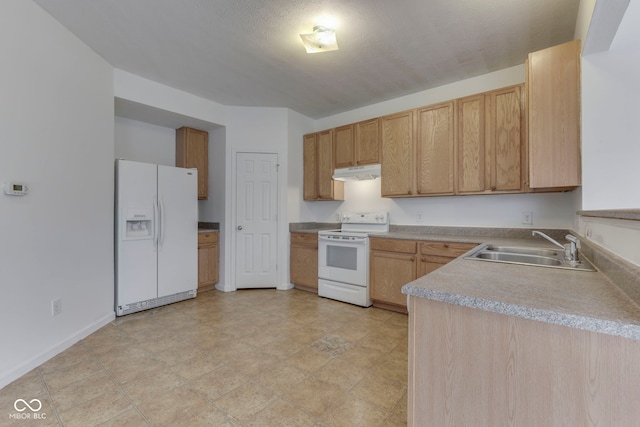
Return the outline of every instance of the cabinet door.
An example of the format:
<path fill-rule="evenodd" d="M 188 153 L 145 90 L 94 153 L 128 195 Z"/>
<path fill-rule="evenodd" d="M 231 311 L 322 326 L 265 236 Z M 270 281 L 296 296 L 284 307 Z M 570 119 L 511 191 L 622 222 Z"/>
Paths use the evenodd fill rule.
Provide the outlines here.
<path fill-rule="evenodd" d="M 523 187 L 523 144 L 522 107 L 521 94 L 522 86 L 519 85 L 499 90 L 490 92 L 487 99 L 488 109 L 487 115 L 488 123 L 489 145 L 488 164 L 490 175 L 489 190 L 494 191 L 520 191 Z"/>
<path fill-rule="evenodd" d="M 355 162 L 355 150 L 354 125 L 348 125 L 334 129 L 334 160 L 335 168 L 345 168 L 354 166 Z"/>
<path fill-rule="evenodd" d="M 414 130 L 413 126 L 414 114 L 413 110 L 382 117 L 381 122 L 382 131 L 381 154 L 381 196 L 408 196 L 414 194 L 414 178 L 415 174 L 414 151 Z"/>
<path fill-rule="evenodd" d="M 376 164 L 380 162 L 380 119 L 374 119 L 368 121 L 357 123 L 355 126 L 356 165 Z"/>
<path fill-rule="evenodd" d="M 315 247 L 307 245 L 298 245 L 292 244 L 290 252 L 290 279 L 293 284 L 302 286 L 306 288 L 310 288 L 317 291 L 318 281 L 318 251 L 317 246 Z"/>
<path fill-rule="evenodd" d="M 185 127 L 183 127 L 176 130 L 176 157 L 175 162 L 177 167 L 190 168 L 196 168 L 198 171 L 198 200 L 208 199 L 208 134 L 207 132 Z"/>
<path fill-rule="evenodd" d="M 402 286 L 416 279 L 416 254 L 410 254 L 372 251 L 370 254 L 370 296 L 372 300 L 406 308 L 406 295 L 402 294 L 401 290 Z"/>
<path fill-rule="evenodd" d="M 534 188 L 573 187 L 581 185 L 580 131 L 580 41 L 578 40 L 528 54 L 527 67 L 528 134 L 529 152 L 529 187 Z"/>
<path fill-rule="evenodd" d="M 417 134 L 416 138 L 417 154 L 417 192 L 421 195 L 437 194 L 441 195 L 454 193 L 455 155 L 454 126 L 454 101 L 445 104 L 441 104 L 423 108 L 417 110 Z"/>
<path fill-rule="evenodd" d="M 422 256 L 418 265 L 418 272 L 417 277 L 421 277 L 432 272 L 446 264 L 453 259 L 443 258 L 438 259 Z"/>
<path fill-rule="evenodd" d="M 205 246 L 198 248 L 198 288 L 208 285 L 213 285 L 217 283 L 219 279 L 218 256 L 219 251 L 217 243 L 213 245 Z"/>
<path fill-rule="evenodd" d="M 486 189 L 485 163 L 486 165 L 485 154 L 486 147 L 485 142 L 485 94 L 479 94 L 458 100 L 458 130 L 457 141 L 458 163 L 458 193 L 482 192 Z"/>
<path fill-rule="evenodd" d="M 315 200 L 318 198 L 317 187 L 317 147 L 316 134 L 304 135 L 303 144 L 303 200 Z"/>
<path fill-rule="evenodd" d="M 333 198 L 333 182 L 332 178 L 334 170 L 333 161 L 333 129 L 330 130 L 319 132 L 317 139 L 318 160 L 317 163 L 317 178 L 318 198 L 332 200 Z"/>

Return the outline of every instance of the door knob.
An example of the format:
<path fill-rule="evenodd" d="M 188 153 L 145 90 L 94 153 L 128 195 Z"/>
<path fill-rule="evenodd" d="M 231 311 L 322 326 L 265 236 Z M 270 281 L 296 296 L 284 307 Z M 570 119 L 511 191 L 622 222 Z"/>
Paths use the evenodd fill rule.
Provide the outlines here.
<path fill-rule="evenodd" d="M 244 228 L 240 225 L 238 225 L 237 228 L 237 230 L 241 230 Z"/>

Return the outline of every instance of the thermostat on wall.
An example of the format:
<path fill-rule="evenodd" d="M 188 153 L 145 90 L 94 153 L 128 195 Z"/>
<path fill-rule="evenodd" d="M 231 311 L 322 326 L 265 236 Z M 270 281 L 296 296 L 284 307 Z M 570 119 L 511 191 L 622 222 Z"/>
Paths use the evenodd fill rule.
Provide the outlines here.
<path fill-rule="evenodd" d="M 24 184 L 13 182 L 4 182 L 4 193 L 8 195 L 21 196 L 27 195 L 28 191 L 28 186 Z"/>

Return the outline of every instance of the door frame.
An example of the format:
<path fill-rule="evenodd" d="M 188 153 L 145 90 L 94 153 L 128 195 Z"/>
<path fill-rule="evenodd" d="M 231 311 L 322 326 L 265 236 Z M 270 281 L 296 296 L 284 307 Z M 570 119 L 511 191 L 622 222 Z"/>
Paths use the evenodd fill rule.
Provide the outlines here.
<path fill-rule="evenodd" d="M 228 292 L 237 290 L 236 283 L 236 261 L 237 239 L 236 226 L 237 228 L 236 211 L 237 195 L 235 190 L 237 185 L 237 158 L 239 153 L 258 154 L 275 154 L 278 162 L 277 175 L 278 182 L 277 187 L 277 230 L 276 234 L 277 244 L 277 290 L 287 290 L 293 287 L 288 280 L 288 262 L 285 258 L 288 254 L 288 248 L 285 244 L 288 240 L 288 230 L 286 210 L 286 202 L 287 168 L 282 163 L 282 159 L 287 155 L 277 151 L 262 151 L 250 149 L 243 150 L 231 150 L 228 156 L 226 179 L 228 183 L 226 198 L 225 215 L 227 219 L 225 230 L 228 237 L 227 241 L 225 265 L 225 281 L 223 286 L 215 286 L 218 290 Z"/>

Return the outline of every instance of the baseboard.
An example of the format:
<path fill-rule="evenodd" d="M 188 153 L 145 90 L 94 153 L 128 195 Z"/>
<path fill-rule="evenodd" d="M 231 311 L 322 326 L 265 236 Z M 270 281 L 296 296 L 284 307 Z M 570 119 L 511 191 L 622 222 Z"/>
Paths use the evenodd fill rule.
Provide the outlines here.
<path fill-rule="evenodd" d="M 92 324 L 87 326 L 58 344 L 44 352 L 26 361 L 8 372 L 3 373 L 0 379 L 0 389 L 4 387 L 42 364 L 70 347 L 82 339 L 83 339 L 115 319 L 115 312 L 111 312 Z"/>
<path fill-rule="evenodd" d="M 219 283 L 215 285 L 215 289 L 216 289 L 223 292 L 229 292 L 236 291 L 236 289 L 231 287 L 232 286 L 227 286 L 223 283 Z"/>

